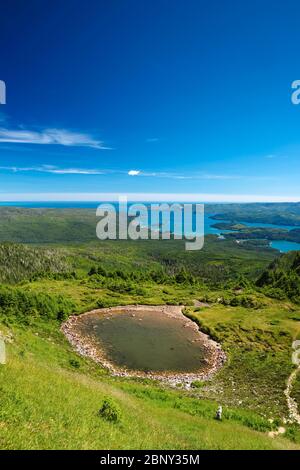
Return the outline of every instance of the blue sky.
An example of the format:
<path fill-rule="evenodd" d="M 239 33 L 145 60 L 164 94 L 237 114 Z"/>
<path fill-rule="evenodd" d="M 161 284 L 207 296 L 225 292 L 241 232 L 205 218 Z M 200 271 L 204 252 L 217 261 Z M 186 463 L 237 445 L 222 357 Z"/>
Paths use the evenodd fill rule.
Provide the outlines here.
<path fill-rule="evenodd" d="M 73 1 L 6 0 L 1 5 L 1 15 L 4 20 L 0 30 L 0 79 L 7 83 L 7 105 L 0 105 L 0 199 L 95 199 L 99 193 L 137 193 L 143 196 L 148 193 L 177 196 L 198 194 L 200 200 L 300 200 L 300 107 L 291 103 L 291 83 L 300 78 L 299 55 L 300 31 L 299 25 L 300 3 L 295 1 L 276 2 L 267 0 L 253 1 L 156 0 Z"/>

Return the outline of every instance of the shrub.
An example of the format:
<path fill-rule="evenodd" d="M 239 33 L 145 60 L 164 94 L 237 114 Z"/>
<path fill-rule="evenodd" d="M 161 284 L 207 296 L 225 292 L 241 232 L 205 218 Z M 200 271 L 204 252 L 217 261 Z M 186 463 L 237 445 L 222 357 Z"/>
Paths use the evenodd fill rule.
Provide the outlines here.
<path fill-rule="evenodd" d="M 199 380 L 195 380 L 197 381 L 193 381 L 191 384 L 191 387 L 194 388 L 202 388 L 204 386 L 204 382 Z"/>
<path fill-rule="evenodd" d="M 75 310 L 75 304 L 71 299 L 62 295 L 54 295 L 41 292 L 32 292 L 24 290 L 21 288 L 16 288 L 0 285 L 0 317 L 8 319 L 15 319 L 21 322 L 30 323 L 32 319 L 36 318 L 40 316 L 61 321 L 64 319 Z"/>
<path fill-rule="evenodd" d="M 99 410 L 99 415 L 106 420 L 110 422 L 116 423 L 121 421 L 121 411 L 118 405 L 110 398 L 105 398 L 100 409 Z"/>
<path fill-rule="evenodd" d="M 119 305 L 120 301 L 116 299 L 111 298 L 109 299 L 105 298 L 101 298 L 96 301 L 96 307 L 99 308 L 106 308 L 115 307 Z"/>
<path fill-rule="evenodd" d="M 80 368 L 80 362 L 78 360 L 74 359 L 70 359 L 70 361 L 69 362 L 72 367 L 77 369 Z"/>

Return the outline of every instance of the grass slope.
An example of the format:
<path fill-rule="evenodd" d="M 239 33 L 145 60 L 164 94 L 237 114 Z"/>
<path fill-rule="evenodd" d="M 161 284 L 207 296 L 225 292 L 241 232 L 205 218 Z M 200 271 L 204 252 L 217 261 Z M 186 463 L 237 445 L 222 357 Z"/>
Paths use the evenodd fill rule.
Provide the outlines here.
<path fill-rule="evenodd" d="M 189 449 L 293 449 L 298 447 L 285 438 L 270 439 L 266 434 L 271 424 L 254 414 L 236 409 L 227 409 L 223 422 L 218 422 L 213 419 L 217 404 L 213 402 L 195 400 L 183 392 L 162 389 L 157 385 L 129 380 L 111 379 L 106 373 L 86 360 L 76 357 L 59 333 L 47 324 L 40 325 L 31 331 L 27 328 L 13 328 L 14 339 L 8 348 L 9 359 L 7 365 L 0 367 L 0 448 L 5 449 Z M 120 423 L 111 423 L 97 415 L 103 401 L 109 395 L 118 405 L 122 414 Z M 264 430 L 259 433 L 256 428 Z"/>

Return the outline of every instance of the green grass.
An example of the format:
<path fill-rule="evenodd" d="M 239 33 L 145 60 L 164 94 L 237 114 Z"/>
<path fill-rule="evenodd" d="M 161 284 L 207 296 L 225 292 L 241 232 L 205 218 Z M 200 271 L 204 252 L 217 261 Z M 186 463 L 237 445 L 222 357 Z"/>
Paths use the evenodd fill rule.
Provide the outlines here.
<path fill-rule="evenodd" d="M 271 427 L 267 420 L 253 413 L 235 408 L 225 408 L 223 422 L 216 422 L 214 418 L 217 403 L 195 399 L 184 392 L 165 389 L 148 381 L 140 381 L 113 379 L 104 371 L 89 361 L 76 357 L 58 331 L 56 324 L 41 323 L 33 329 L 13 327 L 13 343 L 8 346 L 8 363 L 0 368 L 0 448 L 5 449 L 220 449 L 293 449 L 297 445 L 284 438 L 270 439 L 266 433 Z M 99 410 L 108 395 L 120 410 L 122 418 L 120 422 L 113 423 L 99 416 Z M 74 367 L 74 357 L 79 363 Z"/>
<path fill-rule="evenodd" d="M 256 309 L 220 305 L 216 305 L 197 311 L 193 308 L 188 308 L 186 314 L 197 322 L 201 329 L 220 342 L 227 353 L 228 361 L 212 382 L 201 388 L 201 396 L 217 397 L 222 396 L 223 402 L 242 406 L 254 410 L 272 418 L 282 419 L 288 415 L 284 393 L 287 378 L 293 369 L 291 358 L 292 351 L 291 347 L 292 341 L 300 334 L 300 326 L 299 321 L 295 320 L 296 314 L 292 304 L 275 302 L 268 299 L 264 307 Z"/>

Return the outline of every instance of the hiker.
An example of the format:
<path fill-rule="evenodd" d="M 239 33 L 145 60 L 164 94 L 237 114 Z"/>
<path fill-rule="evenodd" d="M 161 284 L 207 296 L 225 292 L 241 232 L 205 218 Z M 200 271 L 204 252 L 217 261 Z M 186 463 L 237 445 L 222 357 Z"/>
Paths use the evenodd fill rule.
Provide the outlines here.
<path fill-rule="evenodd" d="M 220 405 L 217 410 L 216 415 L 216 419 L 218 420 L 222 420 L 222 406 Z"/>

